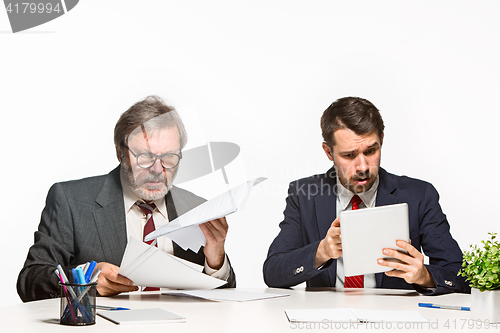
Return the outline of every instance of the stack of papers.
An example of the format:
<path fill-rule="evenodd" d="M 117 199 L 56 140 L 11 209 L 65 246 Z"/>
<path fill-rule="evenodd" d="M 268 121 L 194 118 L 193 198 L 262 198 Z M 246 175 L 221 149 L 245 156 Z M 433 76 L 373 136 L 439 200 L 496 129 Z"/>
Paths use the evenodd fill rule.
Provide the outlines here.
<path fill-rule="evenodd" d="M 128 242 L 120 268 L 119 274 L 128 278 L 133 281 L 135 286 L 161 287 L 175 289 L 213 289 L 225 284 L 227 282 L 210 276 L 203 273 L 204 267 L 169 254 L 160 250 L 154 246 L 151 246 L 134 238 L 130 238 Z"/>
<path fill-rule="evenodd" d="M 186 322 L 186 318 L 178 315 L 162 308 L 153 308 L 151 309 L 123 310 L 119 311 L 98 311 L 97 314 L 104 318 L 109 320 L 114 323 L 122 325 L 125 324 L 144 324 L 167 323 L 171 323 Z"/>

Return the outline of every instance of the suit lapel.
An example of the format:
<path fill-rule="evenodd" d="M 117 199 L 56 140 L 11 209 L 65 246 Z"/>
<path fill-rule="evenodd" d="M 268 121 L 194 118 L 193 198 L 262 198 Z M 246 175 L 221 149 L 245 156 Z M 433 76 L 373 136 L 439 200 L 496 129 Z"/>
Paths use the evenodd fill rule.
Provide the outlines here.
<path fill-rule="evenodd" d="M 394 194 L 397 187 L 396 183 L 384 169 L 380 168 L 379 173 L 379 186 L 377 192 L 376 202 L 375 206 L 382 206 L 394 204 L 398 203 L 399 199 Z"/>
<path fill-rule="evenodd" d="M 101 207 L 93 212 L 94 219 L 103 252 L 107 262 L 117 265 L 120 265 L 125 249 L 127 242 L 125 212 L 122 189 L 120 179 L 120 168 L 117 167 L 107 175 L 103 186 L 95 202 Z"/>
<path fill-rule="evenodd" d="M 379 173 L 379 186 L 377 190 L 376 207 L 400 203 L 398 197 L 394 194 L 397 188 L 397 184 L 391 177 L 384 169 L 380 168 Z M 381 288 L 385 275 L 384 273 L 376 273 L 375 276 L 378 289 Z"/>

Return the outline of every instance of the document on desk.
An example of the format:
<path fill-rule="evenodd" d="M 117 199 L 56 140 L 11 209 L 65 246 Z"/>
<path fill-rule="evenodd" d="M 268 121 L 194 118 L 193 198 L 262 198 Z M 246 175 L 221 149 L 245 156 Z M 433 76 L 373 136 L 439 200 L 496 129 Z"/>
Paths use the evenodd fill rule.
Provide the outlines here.
<path fill-rule="evenodd" d="M 149 241 L 165 235 L 174 241 L 185 250 L 190 249 L 197 253 L 200 248 L 206 244 L 206 239 L 198 225 L 218 218 L 224 217 L 237 211 L 243 209 L 251 191 L 252 187 L 260 183 L 267 178 L 260 177 L 255 179 L 248 181 L 214 198 L 207 201 L 182 215 L 151 233 L 145 236 L 145 240 Z"/>
<path fill-rule="evenodd" d="M 201 298 L 214 301 L 227 301 L 244 302 L 251 301 L 268 299 L 282 297 L 286 297 L 290 295 L 286 294 L 278 294 L 266 293 L 254 292 L 242 291 L 234 289 L 215 289 L 211 290 L 195 290 L 173 291 L 164 292 L 165 295 L 182 296 L 194 297 Z"/>
<path fill-rule="evenodd" d="M 429 321 L 416 311 L 395 311 L 373 310 L 368 310 L 349 308 L 337 308 L 335 309 L 299 309 L 285 310 L 286 316 L 290 322 L 299 323 L 314 323 L 337 322 L 407 322 L 426 323 Z"/>
<path fill-rule="evenodd" d="M 119 325 L 138 324 L 158 324 L 173 323 L 186 322 L 186 318 L 162 308 L 153 308 L 151 309 L 121 310 L 119 311 L 98 311 L 97 314 L 102 317 L 109 320 L 114 323 Z"/>
<path fill-rule="evenodd" d="M 128 278 L 133 281 L 135 285 L 139 286 L 160 287 L 175 289 L 213 289 L 225 284 L 227 282 L 210 276 L 203 273 L 203 266 L 187 261 L 164 252 L 155 247 L 142 242 L 134 238 L 130 238 L 127 245 L 119 270 L 119 274 Z"/>

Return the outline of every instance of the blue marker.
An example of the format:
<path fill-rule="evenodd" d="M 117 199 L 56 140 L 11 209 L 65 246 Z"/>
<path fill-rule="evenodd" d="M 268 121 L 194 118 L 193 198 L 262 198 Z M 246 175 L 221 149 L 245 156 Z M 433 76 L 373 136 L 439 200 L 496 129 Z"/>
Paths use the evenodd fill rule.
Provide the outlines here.
<path fill-rule="evenodd" d="M 95 261 L 91 261 L 91 263 L 89 265 L 85 274 L 85 283 L 89 283 L 90 280 L 93 274 L 94 270 L 96 266 L 96 262 Z"/>
<path fill-rule="evenodd" d="M 430 303 L 418 303 L 418 306 L 421 307 L 431 308 L 440 309 L 448 309 L 457 310 L 470 311 L 470 307 L 454 306 L 446 305 L 442 305 Z"/>
<path fill-rule="evenodd" d="M 73 268 L 72 271 L 73 279 L 73 283 L 76 284 L 80 284 L 79 281 L 79 279 L 75 268 Z"/>

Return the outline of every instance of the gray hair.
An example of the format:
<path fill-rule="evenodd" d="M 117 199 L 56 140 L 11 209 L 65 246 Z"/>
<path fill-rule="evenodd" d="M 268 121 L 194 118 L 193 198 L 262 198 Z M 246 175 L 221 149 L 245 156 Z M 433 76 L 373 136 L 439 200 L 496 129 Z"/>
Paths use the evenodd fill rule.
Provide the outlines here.
<path fill-rule="evenodd" d="M 187 134 L 183 123 L 178 113 L 172 106 L 166 105 L 160 97 L 152 95 L 136 103 L 121 115 L 115 126 L 114 133 L 114 139 L 115 147 L 120 149 L 123 152 L 128 140 L 128 137 L 133 133 L 142 129 L 151 130 L 159 129 L 173 126 L 177 127 L 179 134 L 180 148 L 183 149 L 187 142 Z"/>

